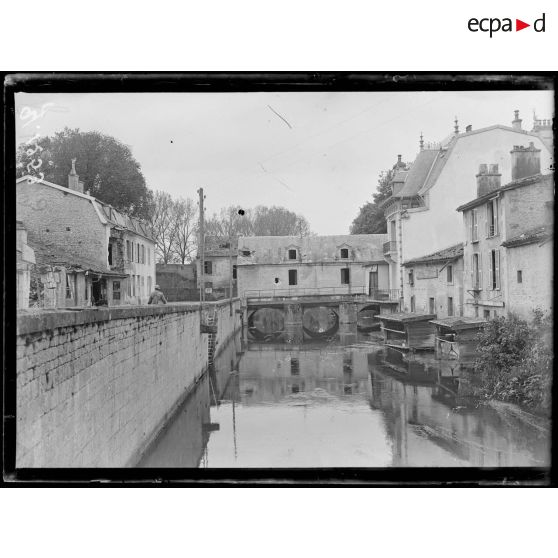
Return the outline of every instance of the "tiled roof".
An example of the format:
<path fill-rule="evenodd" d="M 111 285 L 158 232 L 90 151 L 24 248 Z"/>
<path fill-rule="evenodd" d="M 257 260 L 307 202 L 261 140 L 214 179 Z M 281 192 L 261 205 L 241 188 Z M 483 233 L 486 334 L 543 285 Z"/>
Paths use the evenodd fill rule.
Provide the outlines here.
<path fill-rule="evenodd" d="M 403 266 L 406 266 L 415 264 L 435 262 L 452 260 L 457 258 L 463 256 L 463 243 L 459 243 L 448 248 L 443 249 L 433 253 L 420 257 L 409 260 L 403 263 Z"/>
<path fill-rule="evenodd" d="M 420 151 L 407 174 L 403 188 L 395 195 L 393 197 L 398 198 L 411 197 L 416 196 L 428 177 L 434 163 L 439 155 L 440 151 L 436 149 L 425 149 Z"/>
<path fill-rule="evenodd" d="M 35 251 L 36 264 L 39 266 L 61 266 L 70 269 L 87 271 L 107 275 L 122 275 L 116 274 L 107 267 L 99 264 L 100 263 L 89 259 L 82 255 L 74 254 L 65 251 L 63 247 L 51 244 L 46 244 L 38 240 L 29 238 L 28 245 Z"/>
<path fill-rule="evenodd" d="M 501 187 L 458 207 L 455 211 L 464 211 L 478 206 L 483 204 L 496 195 L 497 193 L 533 184 L 540 182 L 552 180 L 554 174 L 538 174 L 532 176 L 519 179 L 510 182 Z"/>
<path fill-rule="evenodd" d="M 205 236 L 205 245 L 204 256 L 209 257 L 229 256 L 232 250 L 232 255 L 236 258 L 238 247 L 238 237 L 233 237 L 231 240 L 231 245 L 229 245 L 229 237 L 209 236 Z M 199 251 L 198 256 L 199 258 Z"/>
<path fill-rule="evenodd" d="M 287 250 L 294 247 L 298 250 L 297 261 L 303 263 L 352 262 L 367 263 L 383 261 L 383 244 L 387 239 L 387 234 L 363 234 L 358 235 L 312 236 L 308 237 L 290 236 L 276 236 L 242 237 L 238 238 L 238 264 L 243 265 L 284 263 Z M 340 258 L 340 248 L 348 248 L 350 257 L 346 260 Z M 250 252 L 250 256 L 243 256 L 243 251 Z"/>
<path fill-rule="evenodd" d="M 137 219 L 117 210 L 108 204 L 106 204 L 97 199 L 94 200 L 99 206 L 104 216 L 112 225 L 126 229 L 143 236 L 151 240 L 153 240 L 149 226 L 145 223 Z"/>
<path fill-rule="evenodd" d="M 487 323 L 484 319 L 476 317 L 453 316 L 441 319 L 430 320 L 432 324 L 444 326 L 455 330 L 459 330 L 477 328 Z"/>
<path fill-rule="evenodd" d="M 513 247 L 541 242 L 552 237 L 553 235 L 553 231 L 551 227 L 547 226 L 542 226 L 529 230 L 506 241 L 501 245 L 508 248 Z"/>
<path fill-rule="evenodd" d="M 423 321 L 429 321 L 436 318 L 436 314 L 425 314 L 406 312 L 400 312 L 396 313 L 393 313 L 376 315 L 375 317 L 381 320 L 402 322 Z"/>

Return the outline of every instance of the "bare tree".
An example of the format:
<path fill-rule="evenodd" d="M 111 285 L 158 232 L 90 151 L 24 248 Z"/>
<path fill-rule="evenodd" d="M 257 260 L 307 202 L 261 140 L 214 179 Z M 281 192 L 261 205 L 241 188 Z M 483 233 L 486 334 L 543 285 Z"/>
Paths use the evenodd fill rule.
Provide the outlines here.
<path fill-rule="evenodd" d="M 256 236 L 307 236 L 311 235 L 309 224 L 306 218 L 283 207 L 271 206 L 273 207 L 257 206 L 254 211 L 253 220 L 253 234 Z"/>
<path fill-rule="evenodd" d="M 168 193 L 160 191 L 155 191 L 151 208 L 150 222 L 153 236 L 156 244 L 156 252 L 159 263 L 171 263 L 177 235 L 177 225 L 173 199 Z"/>
<path fill-rule="evenodd" d="M 194 202 L 189 198 L 186 199 L 180 198 L 174 201 L 173 208 L 173 217 L 176 227 L 172 249 L 172 255 L 178 262 L 184 264 L 191 261 L 195 255 L 197 243 L 197 211 Z"/>
<path fill-rule="evenodd" d="M 225 240 L 241 236 L 249 236 L 253 235 L 253 227 L 251 215 L 251 210 L 245 210 L 235 206 L 226 207 L 221 209 L 219 215 L 215 213 L 205 222 L 206 235 Z"/>

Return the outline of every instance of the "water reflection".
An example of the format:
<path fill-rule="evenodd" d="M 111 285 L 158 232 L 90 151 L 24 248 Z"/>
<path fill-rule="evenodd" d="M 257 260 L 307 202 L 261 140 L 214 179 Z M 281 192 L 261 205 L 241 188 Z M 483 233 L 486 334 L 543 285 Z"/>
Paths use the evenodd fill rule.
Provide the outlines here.
<path fill-rule="evenodd" d="M 339 324 L 339 331 L 327 340 L 308 340 L 304 342 L 242 342 L 239 336 L 216 359 L 215 366 L 198 384 L 190 397 L 142 462 L 140 466 L 173 467 L 341 467 L 438 466 L 543 466 L 549 464 L 549 432 L 544 427 L 475 403 L 468 389 L 470 378 L 453 363 L 441 362 L 431 354 L 408 356 L 385 349 L 374 335 L 357 333 L 355 325 Z"/>

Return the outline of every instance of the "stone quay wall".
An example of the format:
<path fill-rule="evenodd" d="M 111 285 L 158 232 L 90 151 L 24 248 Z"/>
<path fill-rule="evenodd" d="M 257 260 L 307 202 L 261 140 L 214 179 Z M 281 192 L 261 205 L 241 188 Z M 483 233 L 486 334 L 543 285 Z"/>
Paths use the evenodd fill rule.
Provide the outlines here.
<path fill-rule="evenodd" d="M 60 310 L 35 313 L 19 313 L 17 321 L 17 389 L 16 464 L 17 468 L 54 467 L 117 467 L 134 466 L 207 368 L 208 360 L 208 334 L 200 332 L 200 325 L 208 313 L 216 316 L 218 351 L 240 326 L 239 302 L 236 298 L 231 316 L 229 300 L 209 303 L 201 313 L 199 303 L 178 303 L 154 306 L 136 306 L 90 309 L 79 311 Z"/>

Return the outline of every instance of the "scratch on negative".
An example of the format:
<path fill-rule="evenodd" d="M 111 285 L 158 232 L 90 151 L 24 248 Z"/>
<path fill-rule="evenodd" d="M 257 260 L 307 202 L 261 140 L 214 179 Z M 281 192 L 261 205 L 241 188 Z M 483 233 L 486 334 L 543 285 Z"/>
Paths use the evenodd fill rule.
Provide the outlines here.
<path fill-rule="evenodd" d="M 276 111 L 268 104 L 269 105 L 267 105 L 270 110 L 285 122 L 290 129 L 292 129 L 292 127 L 288 121 Z"/>

